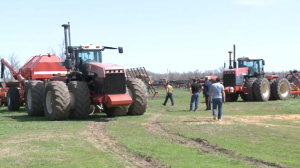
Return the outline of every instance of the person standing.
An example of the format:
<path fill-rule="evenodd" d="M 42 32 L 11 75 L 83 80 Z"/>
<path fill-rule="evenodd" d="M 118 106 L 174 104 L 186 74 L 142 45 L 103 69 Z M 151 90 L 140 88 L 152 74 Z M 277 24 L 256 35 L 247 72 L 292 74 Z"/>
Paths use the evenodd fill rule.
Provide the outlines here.
<path fill-rule="evenodd" d="M 209 94 L 212 83 L 212 82 L 209 81 L 207 76 L 206 78 L 205 76 L 205 80 L 203 92 L 203 96 L 205 99 L 206 106 L 206 110 L 211 110 L 211 102 L 209 98 Z"/>
<path fill-rule="evenodd" d="M 174 88 L 170 85 L 169 84 L 167 81 L 166 86 L 167 84 L 166 92 L 166 96 L 165 101 L 162 105 L 166 106 L 166 104 L 169 98 L 171 99 L 172 106 L 174 106 L 174 103 L 172 95 L 173 89 Z"/>
<path fill-rule="evenodd" d="M 191 98 L 190 107 L 190 111 L 192 111 L 194 102 L 195 102 L 195 107 L 194 111 L 197 111 L 199 102 L 199 94 L 200 86 L 194 78 L 193 81 L 195 83 L 191 84 L 190 90 L 191 96 L 192 94 Z"/>
<path fill-rule="evenodd" d="M 212 97 L 213 109 L 213 120 L 216 120 L 216 110 L 218 106 L 218 120 L 221 121 L 222 111 L 222 101 L 225 105 L 226 101 L 225 93 L 224 88 L 225 87 L 221 84 L 220 83 L 220 78 L 217 78 L 216 81 L 216 83 L 212 84 L 209 95 L 209 99 L 210 101 Z"/>

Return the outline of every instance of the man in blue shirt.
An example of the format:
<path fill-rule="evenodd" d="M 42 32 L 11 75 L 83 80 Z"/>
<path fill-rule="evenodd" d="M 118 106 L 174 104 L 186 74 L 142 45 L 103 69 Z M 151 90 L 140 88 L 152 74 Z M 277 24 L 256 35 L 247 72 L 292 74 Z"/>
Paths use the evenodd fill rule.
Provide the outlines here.
<path fill-rule="evenodd" d="M 205 80 L 203 92 L 203 97 L 205 97 L 206 109 L 207 110 L 211 110 L 211 102 L 209 98 L 209 96 L 210 88 L 212 84 L 208 79 L 208 77 L 205 77 Z"/>
<path fill-rule="evenodd" d="M 210 101 L 212 97 L 213 109 L 213 119 L 216 120 L 216 111 L 218 105 L 218 120 L 221 121 L 222 111 L 222 101 L 225 104 L 226 97 L 225 96 L 224 86 L 221 83 L 220 85 L 220 80 L 218 77 L 216 80 L 216 83 L 212 84 L 209 95 L 209 99 Z"/>

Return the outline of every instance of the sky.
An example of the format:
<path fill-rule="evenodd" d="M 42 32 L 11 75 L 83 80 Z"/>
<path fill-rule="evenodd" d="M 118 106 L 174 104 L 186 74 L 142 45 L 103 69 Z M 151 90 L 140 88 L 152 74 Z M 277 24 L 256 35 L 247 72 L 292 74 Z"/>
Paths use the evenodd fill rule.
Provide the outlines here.
<path fill-rule="evenodd" d="M 248 56 L 262 57 L 266 62 L 265 71 L 287 71 L 293 69 L 300 69 L 300 0 L 216 0 L 212 1 L 202 0 L 128 0 L 124 1 L 118 0 L 87 0 L 83 1 L 73 0 L 15 0 L 13 1 L 1 1 L 0 14 L 1 18 L 0 35 L 0 55 L 5 58 L 14 53 L 19 57 L 22 65 L 31 56 L 50 53 L 49 47 L 59 52 L 59 46 L 65 36 L 61 24 L 71 23 L 71 35 L 72 45 L 87 45 L 91 44 L 115 47 L 121 46 L 125 49 L 123 54 L 119 54 L 116 50 L 104 50 L 103 55 L 103 62 L 121 65 L 127 68 L 145 67 L 149 71 L 159 73 L 176 72 L 201 71 L 217 69 L 224 65 L 224 61 L 228 60 L 228 51 L 232 51 L 235 43 L 237 57 Z"/>

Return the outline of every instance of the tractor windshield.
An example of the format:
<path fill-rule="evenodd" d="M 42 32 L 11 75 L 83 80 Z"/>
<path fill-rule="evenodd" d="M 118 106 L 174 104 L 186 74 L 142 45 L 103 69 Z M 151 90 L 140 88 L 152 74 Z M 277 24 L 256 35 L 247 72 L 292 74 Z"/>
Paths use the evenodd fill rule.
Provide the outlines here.
<path fill-rule="evenodd" d="M 79 50 L 78 52 L 77 50 L 78 57 L 81 63 L 82 62 L 84 65 L 87 62 L 102 62 L 102 57 L 101 50 Z"/>
<path fill-rule="evenodd" d="M 257 74 L 261 74 L 263 73 L 263 69 L 262 60 L 238 60 L 238 66 L 239 68 L 243 67 L 247 67 L 249 71 L 249 76 L 256 76 Z"/>

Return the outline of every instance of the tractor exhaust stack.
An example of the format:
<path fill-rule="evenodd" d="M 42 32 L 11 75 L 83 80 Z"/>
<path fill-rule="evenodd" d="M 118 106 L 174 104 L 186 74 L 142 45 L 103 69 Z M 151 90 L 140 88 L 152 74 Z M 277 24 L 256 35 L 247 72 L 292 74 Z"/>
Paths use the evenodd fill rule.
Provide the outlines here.
<path fill-rule="evenodd" d="M 231 55 L 232 51 L 228 51 L 229 55 L 229 69 L 232 69 L 231 59 Z"/>
<path fill-rule="evenodd" d="M 235 43 L 233 46 L 233 68 L 237 68 L 236 63 L 235 50 Z"/>

